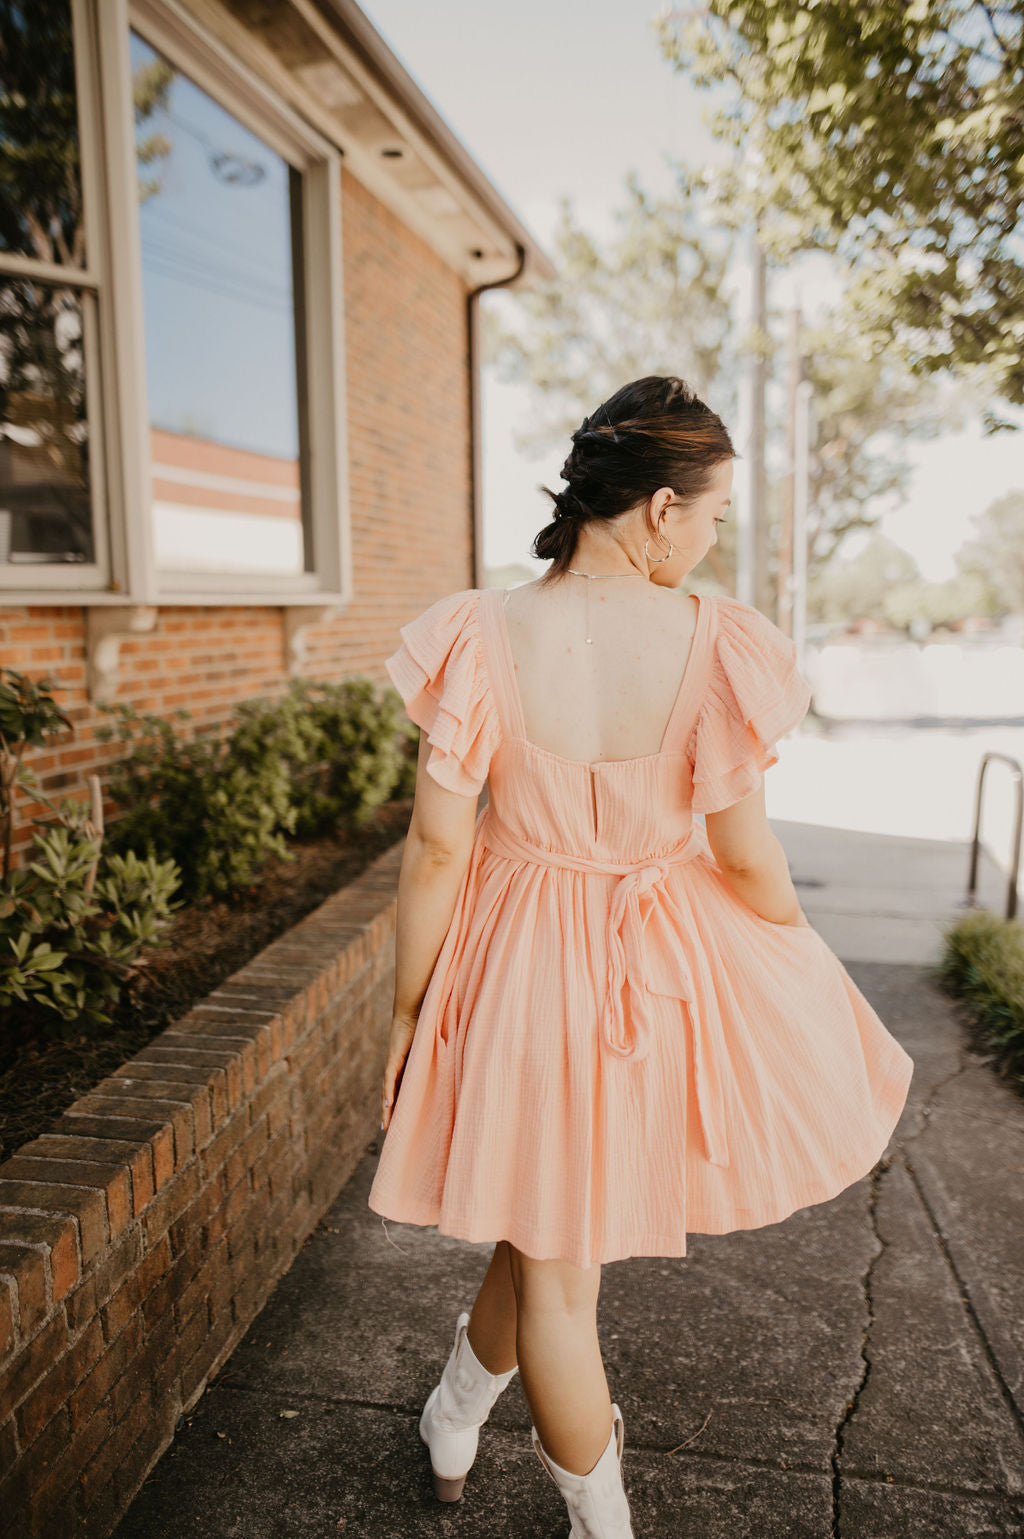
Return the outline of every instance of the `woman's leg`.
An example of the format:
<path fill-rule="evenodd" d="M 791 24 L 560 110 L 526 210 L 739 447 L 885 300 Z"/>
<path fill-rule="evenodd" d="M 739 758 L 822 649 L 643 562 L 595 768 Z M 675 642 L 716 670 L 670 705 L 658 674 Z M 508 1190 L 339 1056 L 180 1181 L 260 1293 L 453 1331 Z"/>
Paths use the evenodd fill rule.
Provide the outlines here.
<path fill-rule="evenodd" d="M 584 1269 L 560 1261 L 532 1259 L 509 1246 L 509 1262 L 517 1309 L 516 1347 L 523 1389 L 533 1422 L 545 1450 L 558 1465 L 574 1474 L 589 1474 L 607 1446 L 612 1427 L 611 1401 L 597 1334 L 596 1310 L 601 1276 L 600 1263 Z"/>
<path fill-rule="evenodd" d="M 516 1299 L 510 1270 L 508 1242 L 503 1240 L 497 1243 L 471 1312 L 467 1333 L 470 1345 L 477 1359 L 488 1372 L 497 1375 L 516 1367 Z"/>

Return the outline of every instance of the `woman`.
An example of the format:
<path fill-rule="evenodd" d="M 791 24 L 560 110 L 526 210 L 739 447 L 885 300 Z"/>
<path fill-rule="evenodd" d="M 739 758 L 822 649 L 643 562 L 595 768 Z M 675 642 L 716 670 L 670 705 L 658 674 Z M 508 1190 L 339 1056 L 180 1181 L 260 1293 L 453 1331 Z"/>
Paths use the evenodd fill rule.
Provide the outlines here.
<path fill-rule="evenodd" d="M 395 1007 L 382 1090 L 383 1147 L 368 1202 L 376 1213 L 496 1247 L 471 1312 L 459 1314 L 453 1348 L 419 1420 L 441 1500 L 458 1499 L 492 1403 L 518 1369 L 531 1416 L 533 1447 L 565 1498 L 575 1535 L 615 1539 L 633 1534 L 621 1473 L 624 1421 L 608 1390 L 595 1323 L 602 1262 L 634 1255 L 685 1256 L 687 1235 L 758 1227 L 830 1198 L 868 1172 L 882 1155 L 905 1101 L 914 1066 L 801 911 L 784 852 L 767 825 L 761 773 L 777 761 L 776 742 L 807 714 L 811 690 L 794 666 L 794 643 L 749 604 L 679 590 L 712 545 L 730 499 L 734 450 L 724 424 L 680 379 L 653 375 L 622 387 L 577 429 L 551 521 L 532 548 L 552 565 L 540 580 L 505 591 L 466 589 L 441 599 L 401 629 L 402 644 L 386 665 L 421 733 L 416 795 L 398 886 Z M 477 796 L 487 781 L 489 802 L 477 817 Z"/>

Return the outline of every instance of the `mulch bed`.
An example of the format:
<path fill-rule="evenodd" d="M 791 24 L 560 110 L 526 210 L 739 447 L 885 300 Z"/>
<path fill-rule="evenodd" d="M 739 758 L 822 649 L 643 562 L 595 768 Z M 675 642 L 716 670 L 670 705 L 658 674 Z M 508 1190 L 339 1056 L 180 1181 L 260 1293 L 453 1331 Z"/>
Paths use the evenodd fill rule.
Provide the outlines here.
<path fill-rule="evenodd" d="M 266 868 L 258 888 L 235 900 L 179 909 L 163 933 L 165 944 L 142 952 L 145 966 L 128 982 L 115 1009 L 113 1023 L 99 1035 L 80 1034 L 64 1040 L 41 1038 L 0 1045 L 0 1161 L 30 1140 L 49 1130 L 65 1109 L 123 1063 L 267 945 L 362 872 L 376 858 L 406 834 L 412 806 L 412 798 L 385 803 L 365 830 L 333 834 L 310 841 L 289 841 L 295 862 L 273 861 Z"/>

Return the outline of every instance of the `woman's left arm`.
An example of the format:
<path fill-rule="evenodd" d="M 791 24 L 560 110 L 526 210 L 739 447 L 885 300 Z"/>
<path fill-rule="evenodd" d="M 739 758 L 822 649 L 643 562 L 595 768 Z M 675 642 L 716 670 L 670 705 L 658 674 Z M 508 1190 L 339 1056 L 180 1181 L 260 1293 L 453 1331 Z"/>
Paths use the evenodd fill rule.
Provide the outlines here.
<path fill-rule="evenodd" d="M 421 730 L 414 802 L 400 869 L 397 891 L 395 992 L 388 1052 L 381 1093 L 382 1126 L 388 1128 L 401 1076 L 415 1030 L 422 1001 L 454 915 L 455 902 L 470 859 L 479 797 L 452 791 L 439 784 L 425 768 L 431 751 L 426 732 Z"/>

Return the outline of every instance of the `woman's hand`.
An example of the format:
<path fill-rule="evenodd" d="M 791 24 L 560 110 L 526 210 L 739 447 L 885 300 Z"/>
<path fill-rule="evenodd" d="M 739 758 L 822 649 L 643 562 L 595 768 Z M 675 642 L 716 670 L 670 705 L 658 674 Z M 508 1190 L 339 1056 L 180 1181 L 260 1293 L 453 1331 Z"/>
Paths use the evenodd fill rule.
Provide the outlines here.
<path fill-rule="evenodd" d="M 399 1082 L 417 1025 L 416 1019 L 394 1014 L 392 1018 L 387 1056 L 381 1092 L 381 1110 L 382 1126 L 386 1132 L 389 1125 L 399 1086 Z"/>

